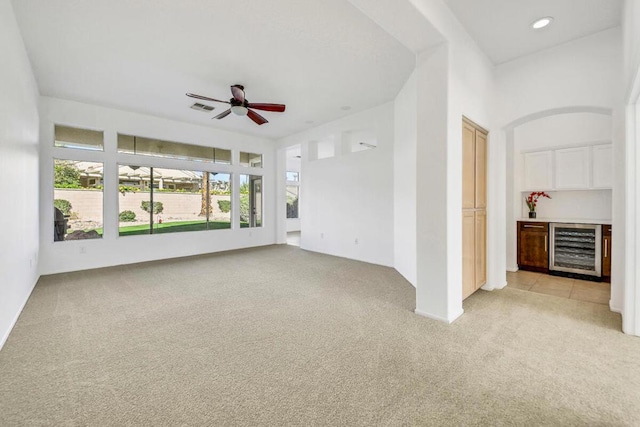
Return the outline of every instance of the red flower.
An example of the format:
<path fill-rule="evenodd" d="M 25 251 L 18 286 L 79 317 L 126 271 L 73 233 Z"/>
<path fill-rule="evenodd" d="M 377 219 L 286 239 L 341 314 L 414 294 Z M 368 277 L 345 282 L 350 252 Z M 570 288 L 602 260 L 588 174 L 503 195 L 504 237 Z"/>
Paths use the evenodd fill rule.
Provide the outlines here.
<path fill-rule="evenodd" d="M 528 207 L 531 212 L 535 211 L 535 207 L 537 206 L 537 202 L 540 197 L 545 197 L 551 199 L 550 195 L 544 192 L 539 191 L 541 192 L 534 192 L 530 193 L 528 197 L 526 198 L 526 202 Z"/>

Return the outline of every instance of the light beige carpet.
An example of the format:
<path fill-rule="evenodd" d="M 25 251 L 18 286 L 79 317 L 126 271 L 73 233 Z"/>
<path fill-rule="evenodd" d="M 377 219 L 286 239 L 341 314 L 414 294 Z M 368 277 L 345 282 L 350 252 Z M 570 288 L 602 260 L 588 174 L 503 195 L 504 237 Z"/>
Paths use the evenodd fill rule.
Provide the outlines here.
<path fill-rule="evenodd" d="M 465 301 L 465 315 L 450 326 L 414 315 L 415 290 L 393 269 L 312 253 L 284 245 L 214 255 L 42 277 L 0 356 L 0 425 L 525 425 L 640 425 L 640 339 L 621 334 L 619 316 L 608 311 L 606 306 L 509 289 L 478 293 Z"/>

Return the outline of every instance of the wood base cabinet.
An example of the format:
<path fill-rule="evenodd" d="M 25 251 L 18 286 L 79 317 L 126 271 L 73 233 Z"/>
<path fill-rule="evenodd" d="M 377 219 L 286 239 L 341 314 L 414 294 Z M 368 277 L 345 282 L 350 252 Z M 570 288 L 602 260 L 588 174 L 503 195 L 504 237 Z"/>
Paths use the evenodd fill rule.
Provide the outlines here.
<path fill-rule="evenodd" d="M 518 222 L 518 233 L 517 237 L 518 253 L 518 268 L 522 270 L 538 271 L 547 273 L 549 268 L 549 224 L 544 222 Z"/>
<path fill-rule="evenodd" d="M 611 282 L 611 235 L 612 225 L 602 225 L 602 276 L 602 280 L 606 282 Z"/>

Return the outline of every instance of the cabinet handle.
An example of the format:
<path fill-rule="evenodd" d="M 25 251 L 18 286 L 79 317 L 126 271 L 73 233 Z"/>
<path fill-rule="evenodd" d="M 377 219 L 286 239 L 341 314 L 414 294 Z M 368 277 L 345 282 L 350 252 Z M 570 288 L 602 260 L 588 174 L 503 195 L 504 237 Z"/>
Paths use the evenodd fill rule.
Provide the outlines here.
<path fill-rule="evenodd" d="M 611 232 L 611 226 L 608 230 L 608 232 Z"/>
<path fill-rule="evenodd" d="M 605 239 L 605 248 L 604 257 L 607 258 L 608 256 L 608 239 Z"/>
<path fill-rule="evenodd" d="M 544 229 L 545 228 L 544 226 L 532 225 L 524 225 L 525 228 L 540 228 Z"/>
<path fill-rule="evenodd" d="M 545 237 L 545 241 L 544 245 L 545 249 L 545 252 L 547 252 L 547 245 L 548 247 L 547 242 L 547 235 L 543 236 Z"/>

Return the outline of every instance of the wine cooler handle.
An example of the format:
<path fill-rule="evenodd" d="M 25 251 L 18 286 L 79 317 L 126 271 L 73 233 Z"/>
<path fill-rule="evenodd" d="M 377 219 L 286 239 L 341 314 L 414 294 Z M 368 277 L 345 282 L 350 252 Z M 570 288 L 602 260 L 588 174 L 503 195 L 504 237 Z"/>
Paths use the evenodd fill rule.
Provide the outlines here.
<path fill-rule="evenodd" d="M 545 252 L 547 252 L 547 235 L 543 236 L 545 237 L 545 242 L 544 244 L 545 248 Z"/>

